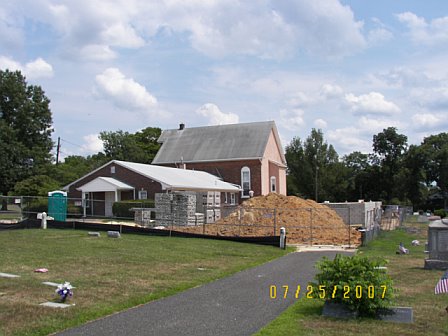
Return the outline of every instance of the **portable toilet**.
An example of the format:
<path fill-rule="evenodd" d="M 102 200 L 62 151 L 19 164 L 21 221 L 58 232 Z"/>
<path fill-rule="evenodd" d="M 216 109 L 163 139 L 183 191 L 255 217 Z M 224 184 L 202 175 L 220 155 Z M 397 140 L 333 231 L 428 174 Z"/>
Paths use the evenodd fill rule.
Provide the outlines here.
<path fill-rule="evenodd" d="M 67 193 L 63 191 L 53 191 L 48 193 L 48 215 L 54 218 L 54 220 L 61 221 L 66 221 L 67 213 Z"/>

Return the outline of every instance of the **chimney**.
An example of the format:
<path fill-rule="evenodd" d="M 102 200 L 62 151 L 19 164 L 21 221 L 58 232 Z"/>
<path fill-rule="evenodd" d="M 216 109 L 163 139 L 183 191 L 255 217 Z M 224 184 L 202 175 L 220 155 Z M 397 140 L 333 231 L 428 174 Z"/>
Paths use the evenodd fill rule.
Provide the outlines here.
<path fill-rule="evenodd" d="M 179 130 L 184 130 L 185 126 L 185 124 L 184 123 L 180 123 L 179 126 Z"/>

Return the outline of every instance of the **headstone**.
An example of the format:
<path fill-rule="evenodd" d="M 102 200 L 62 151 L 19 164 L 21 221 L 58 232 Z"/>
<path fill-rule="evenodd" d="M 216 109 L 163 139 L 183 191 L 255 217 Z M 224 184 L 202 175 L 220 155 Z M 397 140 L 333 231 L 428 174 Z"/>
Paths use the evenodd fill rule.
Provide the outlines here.
<path fill-rule="evenodd" d="M 59 283 L 49 282 L 42 282 L 42 284 L 50 286 L 58 287 L 59 285 Z"/>
<path fill-rule="evenodd" d="M 62 303 L 48 302 L 44 302 L 39 305 L 54 308 L 66 308 L 76 305 L 74 304 L 66 304 Z"/>
<path fill-rule="evenodd" d="M 384 321 L 402 323 L 413 323 L 413 311 L 412 307 L 393 307 L 386 310 L 382 310 L 377 313 L 376 319 Z M 335 303 L 330 301 L 326 301 L 322 313 L 323 316 L 344 319 L 352 319 L 358 317 L 357 312 L 349 310 L 346 306 L 340 303 Z"/>
<path fill-rule="evenodd" d="M 17 278 L 21 276 L 19 275 L 12 274 L 6 273 L 1 273 L 0 271 L 0 277 L 9 278 Z"/>
<path fill-rule="evenodd" d="M 358 314 L 357 313 L 356 311 L 353 311 L 349 309 L 344 305 L 339 303 L 335 303 L 330 301 L 326 301 L 323 308 L 322 313 L 323 316 L 337 318 L 345 319 L 349 319 L 356 318 Z"/>
<path fill-rule="evenodd" d="M 116 231 L 107 231 L 107 233 L 108 237 L 113 238 L 119 238 L 121 237 L 120 232 Z"/>
<path fill-rule="evenodd" d="M 384 321 L 394 322 L 401 323 L 412 323 L 414 322 L 413 317 L 413 311 L 411 307 L 393 307 L 393 308 L 379 312 L 378 316 L 377 318 Z"/>
<path fill-rule="evenodd" d="M 50 282 L 42 282 L 42 284 L 50 286 L 57 287 L 61 284 L 60 283 Z M 70 288 L 74 289 L 77 288 L 73 286 Z"/>
<path fill-rule="evenodd" d="M 92 237 L 100 237 L 100 233 L 98 232 L 88 232 L 88 235 Z"/>

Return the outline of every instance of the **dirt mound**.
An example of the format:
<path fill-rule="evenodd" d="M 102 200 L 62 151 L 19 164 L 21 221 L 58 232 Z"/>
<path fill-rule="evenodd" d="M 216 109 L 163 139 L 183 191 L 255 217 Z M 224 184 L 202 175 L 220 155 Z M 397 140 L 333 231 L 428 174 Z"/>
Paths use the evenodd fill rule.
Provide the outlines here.
<path fill-rule="evenodd" d="M 287 243 L 323 245 L 359 245 L 362 237 L 358 231 L 346 225 L 341 218 L 335 211 L 328 207 L 310 200 L 306 200 L 293 196 L 285 196 L 272 193 L 268 195 L 255 197 L 242 203 L 241 207 L 231 213 L 224 218 L 212 224 L 206 224 L 205 226 L 185 227 L 180 230 L 182 231 L 214 235 L 233 236 L 259 236 L 280 235 L 280 227 L 285 227 L 287 234 Z"/>

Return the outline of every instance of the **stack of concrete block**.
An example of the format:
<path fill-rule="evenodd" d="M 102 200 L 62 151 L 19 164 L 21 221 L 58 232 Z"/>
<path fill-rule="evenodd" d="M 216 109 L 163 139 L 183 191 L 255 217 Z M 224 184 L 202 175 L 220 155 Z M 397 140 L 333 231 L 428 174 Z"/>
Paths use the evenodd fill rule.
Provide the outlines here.
<path fill-rule="evenodd" d="M 208 223 L 213 223 L 221 218 L 221 212 L 220 208 L 221 204 L 221 193 L 219 192 L 210 191 L 208 192 L 197 193 L 197 212 L 204 214 L 205 219 L 205 223 L 210 224 Z"/>
<path fill-rule="evenodd" d="M 157 224 L 165 226 L 174 225 L 174 226 L 197 225 L 198 220 L 196 216 L 196 194 L 191 192 L 176 192 L 174 193 L 159 193 L 155 195 L 156 217 Z"/>

